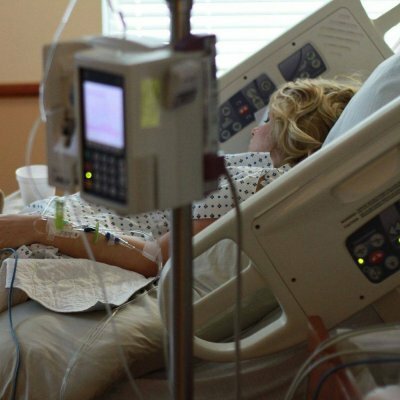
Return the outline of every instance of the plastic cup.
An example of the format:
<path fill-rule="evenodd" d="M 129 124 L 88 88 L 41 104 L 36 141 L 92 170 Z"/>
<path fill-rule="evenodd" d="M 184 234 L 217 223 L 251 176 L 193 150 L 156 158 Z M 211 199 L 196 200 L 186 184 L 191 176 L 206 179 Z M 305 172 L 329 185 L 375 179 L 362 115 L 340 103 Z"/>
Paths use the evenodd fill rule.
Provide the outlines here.
<path fill-rule="evenodd" d="M 53 196 L 55 195 L 55 187 L 48 185 L 48 169 L 47 165 L 31 165 L 21 167 L 16 170 L 16 177 L 19 187 L 22 199 L 24 204 L 27 205 L 35 201 Z"/>

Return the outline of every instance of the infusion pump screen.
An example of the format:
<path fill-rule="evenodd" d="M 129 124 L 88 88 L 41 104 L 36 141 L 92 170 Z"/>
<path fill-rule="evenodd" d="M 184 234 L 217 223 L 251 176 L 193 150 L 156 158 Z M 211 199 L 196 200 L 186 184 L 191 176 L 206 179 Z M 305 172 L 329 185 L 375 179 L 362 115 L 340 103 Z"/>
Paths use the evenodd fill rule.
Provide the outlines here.
<path fill-rule="evenodd" d="M 82 168 L 81 175 L 83 187 L 83 191 L 95 196 L 108 199 L 120 203 L 127 203 L 127 171 L 126 148 L 125 121 L 124 81 L 123 76 L 89 69 L 80 69 L 80 110 L 81 120 Z"/>
<path fill-rule="evenodd" d="M 120 149 L 124 148 L 124 124 L 123 101 L 123 88 L 102 83 L 90 81 L 83 81 L 83 107 L 85 111 L 84 119 L 85 121 L 85 139 L 91 142 Z"/>

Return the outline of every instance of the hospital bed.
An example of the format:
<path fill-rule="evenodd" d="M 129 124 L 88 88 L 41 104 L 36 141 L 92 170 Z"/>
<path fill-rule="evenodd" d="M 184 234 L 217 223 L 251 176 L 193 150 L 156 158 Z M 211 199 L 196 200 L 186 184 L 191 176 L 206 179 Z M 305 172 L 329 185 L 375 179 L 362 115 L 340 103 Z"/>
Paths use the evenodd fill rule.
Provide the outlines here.
<path fill-rule="evenodd" d="M 247 338 L 243 343 L 243 375 L 247 391 L 242 398 L 261 398 L 267 392 L 269 398 L 280 398 L 292 376 L 307 354 L 304 345 L 307 315 L 320 315 L 330 329 L 340 323 L 360 326 L 396 319 L 396 311 L 386 305 L 397 296 L 398 266 L 375 264 L 373 271 L 360 264 L 360 259 L 367 256 L 371 248 L 369 232 L 383 229 L 383 237 L 390 231 L 390 218 L 395 218 L 399 198 L 398 175 L 400 64 L 398 55 L 380 66 L 365 84 L 327 138 L 336 137 L 320 151 L 243 204 L 244 226 L 245 296 L 249 305 L 260 304 L 259 308 L 245 323 Z M 165 331 L 159 309 L 157 284 L 114 311 L 113 317 L 107 317 L 102 311 L 64 315 L 51 312 L 32 301 L 14 307 L 13 316 L 22 345 L 22 363 L 19 379 L 18 398 L 40 399 L 47 398 L 92 398 L 115 399 L 135 396 L 124 374 L 115 340 L 114 322 L 120 344 L 129 360 L 129 367 L 146 399 L 169 397 L 164 369 L 163 344 Z M 197 398 L 233 398 L 231 386 L 234 378 L 232 343 L 220 343 L 231 335 L 230 317 L 209 314 L 219 304 L 224 308 L 231 296 L 234 279 L 205 287 L 201 274 L 201 264 L 207 269 L 213 247 L 235 246 L 234 212 L 228 214 L 195 238 L 195 250 L 200 265 L 194 283 L 194 295 L 197 300 L 196 327 L 196 355 L 209 361 L 195 361 Z M 8 331 L 7 314 L 0 315 L 0 345 L 3 362 L 0 367 L 2 397 L 7 398 L 11 390 L 14 349 Z M 379 242 L 378 251 L 395 248 L 395 242 Z M 168 300 L 164 293 L 160 307 L 165 319 Z M 163 272 L 162 285 L 168 285 L 168 265 Z M 367 254 L 353 252 L 359 245 Z M 320 292 L 309 287 L 317 284 Z M 272 378 L 265 380 L 265 373 Z"/>
<path fill-rule="evenodd" d="M 13 308 L 13 316 L 22 342 L 23 360 L 19 378 L 19 398 L 112 398 L 123 398 L 132 392 L 120 364 L 113 329 L 102 311 L 64 315 L 51 312 L 30 300 Z M 247 389 L 244 398 L 262 398 L 260 393 L 269 393 L 268 398 L 281 398 L 297 368 L 306 356 L 306 348 L 300 342 L 304 341 L 303 314 L 320 314 L 329 326 L 356 314 L 347 324 L 359 326 L 381 323 L 384 315 L 379 313 L 379 305 L 375 301 L 381 294 L 379 286 L 365 277 L 344 248 L 345 266 L 353 274 L 359 274 L 356 287 L 361 291 L 355 293 L 358 302 L 355 307 L 345 296 L 355 292 L 338 290 L 343 281 L 333 288 L 326 302 L 317 290 L 314 295 L 308 287 L 309 304 L 295 291 L 287 293 L 272 268 L 264 274 L 262 269 L 250 273 L 256 273 L 257 285 L 250 285 L 250 289 L 261 289 L 264 293 L 272 291 L 286 314 L 289 323 L 297 323 L 296 330 L 280 340 L 268 342 L 268 335 L 264 335 L 267 341 L 250 351 L 248 358 L 260 356 L 243 363 L 244 384 Z M 285 203 L 290 195 L 298 193 L 300 181 L 306 183 L 300 192 L 303 207 L 320 193 L 324 196 L 324 191 L 317 190 L 312 183 L 322 175 L 313 176 L 311 171 L 317 162 L 326 165 L 328 171 L 334 172 L 341 183 L 346 182 L 338 172 L 351 170 L 364 171 L 358 163 L 371 165 L 371 158 L 365 156 L 365 151 L 373 151 L 372 166 L 377 162 L 392 165 L 395 174 L 398 160 L 399 98 L 388 101 L 399 89 L 398 74 L 391 74 L 393 81 L 387 79 L 386 63 L 377 71 L 388 85 L 379 89 L 379 93 L 386 93 L 388 104 L 368 117 L 358 116 L 364 121 L 352 129 L 343 137 L 337 139 L 320 152 L 265 189 L 244 205 L 243 212 L 254 214 L 256 223 L 261 225 L 264 210 L 283 206 L 287 214 L 291 210 Z M 116 311 L 114 317 L 119 342 L 125 350 L 133 376 L 142 377 L 136 381 L 140 389 L 145 391 L 145 398 L 168 398 L 168 385 L 163 369 L 163 340 L 164 330 L 158 306 L 157 287 L 152 287 Z M 231 387 L 234 371 L 233 363 L 195 362 L 196 384 L 198 398 L 228 398 L 233 396 Z M 286 217 L 281 211 L 266 222 L 274 224 L 266 245 L 257 237 L 251 241 L 245 240 L 243 249 L 256 265 L 269 266 L 264 258 L 260 261 L 255 255 L 262 258 L 276 234 L 283 244 L 275 243 L 274 247 L 284 245 L 290 239 L 290 232 L 285 232 L 285 240 L 279 236 L 281 223 L 276 224 L 274 219 Z M 2 387 L 9 393 L 11 381 L 11 366 L 14 359 L 14 349 L 8 331 L 7 317 L 4 312 L 0 318 L 2 359 L 8 361 L 1 364 Z M 195 250 L 200 253 L 214 243 L 231 235 L 234 218 L 228 214 L 196 239 Z M 308 282 L 321 284 L 341 278 L 337 276 L 327 279 L 314 280 L 311 275 L 319 273 L 307 271 L 304 265 L 327 265 L 326 260 L 304 264 L 298 276 L 295 271 L 297 263 L 292 264 L 289 282 L 293 284 L 292 277 L 300 282 L 307 272 Z M 227 322 L 221 319 L 215 323 L 213 328 L 198 334 L 210 341 L 227 335 Z M 278 303 L 269 299 L 255 318 L 269 314 L 275 324 L 280 314 L 275 313 Z M 359 109 L 358 101 L 370 103 L 370 92 L 374 91 L 375 75 L 365 85 L 365 93 L 355 97 L 354 104 Z M 383 291 L 388 292 L 398 286 L 396 272 L 383 281 Z M 194 283 L 195 298 L 205 293 L 200 271 Z M 346 303 L 333 309 L 327 308 L 329 298 L 336 298 L 336 292 Z M 345 157 L 345 153 L 353 155 L 345 164 L 330 166 L 331 158 Z M 205 353 L 208 359 L 226 351 L 225 345 L 213 345 L 214 352 Z M 298 295 L 297 303 L 305 307 L 315 307 L 311 311 L 305 308 L 291 312 L 291 299 Z M 252 324 L 248 332 L 271 323 L 270 317 Z M 342 238 L 328 237 L 341 243 L 335 243 L 335 260 L 342 248 Z M 384 184 L 391 188 L 397 177 L 386 174 Z M 390 60 L 392 71 L 400 69 L 399 56 Z M 377 192 L 389 193 L 379 180 L 379 189 L 372 188 L 374 199 Z M 251 225 L 245 230 L 250 240 L 258 229 Z M 391 191 L 389 205 L 398 200 L 399 193 Z M 387 206 L 382 202 L 373 215 L 379 215 Z M 247 246 L 259 246 L 259 242 L 265 249 L 255 252 Z M 318 219 L 308 219 L 304 225 L 318 223 Z M 220 302 L 203 298 L 214 307 Z M 355 157 L 353 146 L 357 146 L 359 157 Z M 266 373 L 272 380 L 261 380 Z M 312 251 L 308 257 L 315 257 L 318 252 Z M 370 114 L 372 110 L 366 106 L 365 113 Z M 357 231 L 358 225 L 352 225 L 352 231 Z M 347 114 L 353 116 L 352 105 Z M 260 293 L 253 295 L 249 294 L 259 300 Z M 287 190 L 289 183 L 295 190 Z M 373 173 L 367 167 L 368 177 Z M 368 179 L 367 190 L 372 189 Z M 377 308 L 367 306 L 373 302 Z M 308 234 L 316 228 L 309 227 Z M 295 240 L 302 240 L 302 233 Z M 272 356 L 260 355 L 273 352 Z M 322 203 L 326 203 L 326 191 Z M 378 295 L 372 291 L 376 286 Z M 334 265 L 335 271 L 341 264 Z M 299 205 L 297 198 L 293 205 Z M 330 288 L 323 288 L 324 294 Z M 356 311 L 365 308 L 361 314 Z"/>
<path fill-rule="evenodd" d="M 243 205 L 242 251 L 251 258 L 245 270 L 245 293 L 249 296 L 270 289 L 278 300 L 281 312 L 275 321 L 244 341 L 241 349 L 243 357 L 250 358 L 280 350 L 306 339 L 308 330 L 307 316 L 319 315 L 330 328 L 388 293 L 396 297 L 398 282 L 396 274 L 400 265 L 397 248 L 398 234 L 396 226 L 399 220 L 398 207 L 398 184 L 399 82 L 399 66 L 392 68 L 389 64 L 399 64 L 399 57 L 395 56 L 385 62 L 372 74 L 329 134 L 323 149 L 261 192 L 256 194 Z M 213 224 L 212 234 L 205 232 L 196 237 L 196 255 L 223 239 L 236 240 L 234 214 Z M 203 312 L 210 320 L 226 309 L 228 300 L 235 295 L 231 285 L 227 284 L 212 295 L 201 300 L 198 305 L 199 324 L 204 326 Z M 200 357 L 213 360 L 232 360 L 234 356 L 234 344 L 214 344 L 199 340 L 195 342 L 195 353 Z M 371 103 L 382 107 L 375 113 Z M 377 89 L 373 86 L 382 80 L 386 81 Z M 382 260 L 372 260 L 376 254 L 382 256 Z M 333 139 L 345 132 L 345 137 Z M 379 237 L 378 243 L 372 242 Z"/>

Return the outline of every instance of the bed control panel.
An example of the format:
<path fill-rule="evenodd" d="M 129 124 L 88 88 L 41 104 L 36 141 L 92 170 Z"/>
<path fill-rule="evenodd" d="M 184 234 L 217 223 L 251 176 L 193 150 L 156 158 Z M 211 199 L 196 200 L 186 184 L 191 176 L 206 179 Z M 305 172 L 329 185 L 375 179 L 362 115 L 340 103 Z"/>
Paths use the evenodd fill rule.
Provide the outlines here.
<path fill-rule="evenodd" d="M 263 73 L 240 90 L 235 93 L 219 107 L 219 140 L 221 143 L 225 142 L 245 128 L 255 120 L 255 113 L 259 110 L 267 106 L 271 95 L 276 89 L 276 85 L 267 74 Z M 320 55 L 312 45 L 308 43 L 278 64 L 279 71 L 286 81 L 291 81 L 297 78 L 314 78 L 325 72 L 327 68 Z"/>
<path fill-rule="evenodd" d="M 286 81 L 291 81 L 300 78 L 315 78 L 325 72 L 327 68 L 320 55 L 312 45 L 308 43 L 280 63 L 278 67 L 282 75 Z"/>
<path fill-rule="evenodd" d="M 276 86 L 270 78 L 265 74 L 258 75 L 258 77 L 232 96 L 219 107 L 219 138 L 220 142 L 224 142 L 251 123 L 256 120 L 254 114 L 268 104 L 270 96 L 275 91 Z"/>
<path fill-rule="evenodd" d="M 393 274 L 400 270 L 400 203 L 399 201 L 394 204 L 383 211 L 351 235 L 346 242 L 347 247 L 354 261 L 366 278 L 373 283 L 379 283 L 386 279 Z"/>

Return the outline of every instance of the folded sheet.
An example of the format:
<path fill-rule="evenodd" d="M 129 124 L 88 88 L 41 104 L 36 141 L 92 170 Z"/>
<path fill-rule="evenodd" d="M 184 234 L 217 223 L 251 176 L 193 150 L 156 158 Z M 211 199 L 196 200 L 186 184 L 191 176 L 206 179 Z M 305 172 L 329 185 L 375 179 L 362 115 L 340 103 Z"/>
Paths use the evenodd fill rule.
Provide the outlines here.
<path fill-rule="evenodd" d="M 107 304 L 114 306 L 120 305 L 127 301 L 131 296 L 139 291 L 155 279 L 154 277 L 147 278 L 135 272 L 122 269 L 118 267 L 85 259 L 69 259 L 19 259 L 17 266 L 13 288 L 19 289 L 18 293 L 24 300 L 24 295 L 35 300 L 50 310 L 58 312 L 80 312 L 103 308 Z M 10 288 L 15 265 L 15 259 L 9 258 L 3 261 L 0 276 L 0 288 L 1 303 L 6 304 L 5 298 L 9 290 L 3 290 Z"/>

